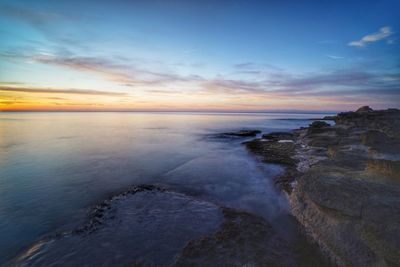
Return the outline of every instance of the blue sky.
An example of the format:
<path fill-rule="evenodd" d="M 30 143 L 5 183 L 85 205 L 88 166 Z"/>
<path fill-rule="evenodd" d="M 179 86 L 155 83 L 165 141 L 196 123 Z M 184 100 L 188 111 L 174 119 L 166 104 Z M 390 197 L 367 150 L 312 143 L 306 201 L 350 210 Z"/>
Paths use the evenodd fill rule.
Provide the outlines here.
<path fill-rule="evenodd" d="M 366 104 L 376 108 L 400 107 L 400 28 L 400 1 L 78 1 L 13 1 L 1 0 L 0 8 L 0 109 L 95 109 L 148 110 L 260 110 L 279 109 L 348 110 Z"/>

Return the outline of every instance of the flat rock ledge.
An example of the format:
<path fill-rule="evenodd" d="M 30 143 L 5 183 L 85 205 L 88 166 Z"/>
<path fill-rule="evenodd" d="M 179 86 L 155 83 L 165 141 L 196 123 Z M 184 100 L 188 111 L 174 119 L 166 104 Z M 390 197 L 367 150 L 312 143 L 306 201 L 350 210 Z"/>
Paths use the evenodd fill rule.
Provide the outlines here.
<path fill-rule="evenodd" d="M 341 266 L 400 266 L 400 110 L 392 109 L 375 111 L 366 106 L 359 109 L 355 112 L 338 113 L 338 115 L 322 118 L 335 122 L 333 126 L 323 121 L 315 121 L 308 127 L 295 130 L 289 133 L 273 133 L 245 143 L 248 150 L 256 154 L 262 161 L 282 164 L 286 166 L 286 172 L 275 180 L 275 183 L 287 193 L 293 214 L 303 227 L 305 231 L 317 244 L 334 265 Z"/>

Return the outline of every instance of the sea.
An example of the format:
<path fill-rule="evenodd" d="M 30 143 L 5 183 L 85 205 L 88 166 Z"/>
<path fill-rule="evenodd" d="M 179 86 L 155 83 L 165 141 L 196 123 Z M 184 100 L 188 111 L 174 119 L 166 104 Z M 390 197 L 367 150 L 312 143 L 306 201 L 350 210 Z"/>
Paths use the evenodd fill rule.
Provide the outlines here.
<path fill-rule="evenodd" d="M 200 112 L 0 112 L 0 266 L 24 252 L 41 239 L 77 227 L 85 221 L 91 208 L 102 200 L 131 186 L 146 184 L 156 185 L 214 205 L 229 207 L 254 213 L 271 221 L 279 221 L 280 215 L 289 213 L 288 202 L 284 194 L 274 187 L 273 178 L 282 172 L 282 166 L 262 163 L 255 156 L 250 154 L 242 143 L 255 137 L 243 138 L 221 135 L 225 132 L 256 129 L 265 133 L 290 130 L 310 124 L 312 118 L 322 117 L 327 114 L 277 113 L 222 113 Z M 151 243 L 159 242 L 150 233 L 143 237 Z"/>

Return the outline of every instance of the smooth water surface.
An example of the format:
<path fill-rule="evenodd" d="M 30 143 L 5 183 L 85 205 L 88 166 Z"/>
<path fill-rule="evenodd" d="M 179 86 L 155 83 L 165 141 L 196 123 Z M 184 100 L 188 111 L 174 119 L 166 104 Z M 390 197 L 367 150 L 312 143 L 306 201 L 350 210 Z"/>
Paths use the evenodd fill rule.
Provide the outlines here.
<path fill-rule="evenodd" d="M 158 184 L 175 191 L 184 193 L 216 204 L 235 207 L 257 213 L 265 217 L 272 218 L 285 211 L 285 199 L 273 188 L 270 178 L 282 170 L 279 166 L 258 163 L 245 149 L 240 143 L 247 139 L 233 138 L 218 138 L 213 134 L 244 129 L 259 129 L 265 132 L 291 129 L 306 125 L 310 122 L 307 118 L 323 116 L 318 114 L 270 114 L 156 113 L 103 112 L 83 113 L 10 113 L 2 112 L 0 119 L 0 264 L 13 257 L 35 241 L 46 235 L 76 226 L 84 220 L 88 208 L 109 195 L 136 184 Z"/>

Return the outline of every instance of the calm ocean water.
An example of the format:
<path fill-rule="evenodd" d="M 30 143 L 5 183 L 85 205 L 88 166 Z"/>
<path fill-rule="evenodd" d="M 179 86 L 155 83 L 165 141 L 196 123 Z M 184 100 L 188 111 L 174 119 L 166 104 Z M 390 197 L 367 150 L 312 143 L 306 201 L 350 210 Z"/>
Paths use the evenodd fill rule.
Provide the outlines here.
<path fill-rule="evenodd" d="M 243 114 L 201 113 L 140 113 L 116 112 L 100 113 L 10 113 L 2 112 L 0 119 L 0 265 L 45 235 L 75 227 L 85 219 L 88 208 L 112 193 L 123 190 L 131 185 L 146 183 L 151 184 L 156 183 L 179 192 L 195 196 L 201 199 L 254 212 L 270 219 L 286 210 L 286 200 L 273 188 L 270 178 L 281 171 L 279 166 L 263 164 L 256 161 L 240 144 L 244 139 L 221 139 L 213 135 L 221 132 L 245 129 L 259 129 L 264 132 L 293 129 L 311 123 L 306 119 L 322 116 L 318 114 L 276 114 L 271 113 Z"/>

